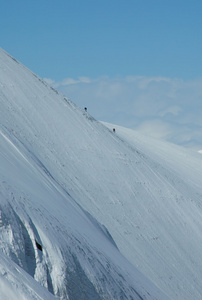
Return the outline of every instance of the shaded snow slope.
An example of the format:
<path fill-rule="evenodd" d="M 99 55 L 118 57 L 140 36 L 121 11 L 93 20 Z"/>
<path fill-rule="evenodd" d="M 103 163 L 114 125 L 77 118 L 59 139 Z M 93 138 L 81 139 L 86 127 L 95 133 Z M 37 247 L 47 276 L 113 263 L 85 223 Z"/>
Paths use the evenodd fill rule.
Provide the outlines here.
<path fill-rule="evenodd" d="M 28 70 L 1 50 L 0 55 L 0 166 L 0 250 L 2 254 L 0 261 L 0 286 L 4 291 L 1 299 L 6 299 L 8 294 L 10 299 L 53 299 L 53 294 L 61 299 L 163 299 L 169 299 L 131 264 L 119 251 L 108 230 L 95 219 L 88 211 L 83 209 L 81 205 L 80 192 L 77 196 L 76 191 L 81 189 L 77 176 L 82 176 L 79 172 L 85 158 L 82 153 L 77 158 L 75 150 L 68 154 L 67 149 L 67 136 L 73 134 L 76 119 L 83 131 L 94 132 L 93 121 L 102 132 L 103 126 L 86 115 L 67 99 L 59 95 Z M 74 146 L 76 149 L 82 138 L 82 134 L 74 139 Z M 38 283 L 48 290 L 38 288 Z M 63 178 L 64 174 L 68 175 L 68 179 Z M 88 201 L 88 197 L 82 196 Z M 81 141 L 82 147 L 85 143 Z"/>
<path fill-rule="evenodd" d="M 0 133 L 0 162 L 1 166 L 0 181 L 1 236 L 0 243 L 0 248 L 3 256 L 0 261 L 1 266 L 5 255 L 24 270 L 52 293 L 63 299 L 90 299 L 126 299 L 161 299 L 162 294 L 125 259 L 121 255 L 107 230 L 85 211 L 81 209 L 69 195 L 32 160 L 28 160 L 4 134 Z M 0 269 L 0 273 L 8 285 L 16 287 L 20 294 L 27 293 L 30 298 L 41 300 L 40 296 L 35 295 L 35 289 L 32 293 L 33 281 L 27 276 L 28 288 L 24 287 L 25 272 L 14 266 L 11 262 L 6 271 Z M 47 296 L 44 291 L 43 299 L 52 299 L 51 295 Z M 22 279 L 17 277 L 16 272 L 22 273 Z M 39 286 L 35 285 L 37 292 Z M 11 270 L 10 265 L 15 271 Z"/>
<path fill-rule="evenodd" d="M 31 300 L 46 299 L 53 300 L 57 298 L 52 295 L 47 289 L 43 287 L 35 280 L 30 276 L 21 268 L 17 265 L 6 255 L 1 252 L 0 259 L 0 299 L 5 300 L 19 299 L 22 300 Z"/>
<path fill-rule="evenodd" d="M 181 148 L 142 137 L 132 131 L 117 127 L 114 134 L 111 126 L 107 127 L 93 119 L 88 113 L 79 108 L 1 50 L 0 55 L 0 120 L 1 140 L 12 146 L 12 150 L 7 160 L 15 166 L 19 164 L 14 177 L 11 176 L 13 169 L 5 165 L 5 170 L 12 170 L 8 175 L 6 180 L 2 179 L 3 199 L 9 199 L 13 212 L 17 213 L 16 222 L 20 219 L 23 224 L 17 232 L 21 232 L 20 240 L 26 239 L 28 231 L 29 238 L 25 248 L 30 258 L 22 264 L 24 270 L 29 264 L 28 273 L 57 295 L 57 288 L 62 293 L 82 291 L 86 288 L 93 293 L 92 300 L 96 296 L 115 299 L 121 299 L 121 293 L 129 297 L 133 291 L 132 300 L 139 295 L 144 299 L 156 298 L 162 300 L 167 299 L 136 271 L 141 271 L 146 277 L 173 299 L 202 299 L 201 275 L 202 271 L 202 217 L 201 201 L 202 197 L 202 166 L 201 157 Z M 35 238 L 44 246 L 43 256 L 36 248 Z M 79 287 L 72 287 L 73 283 L 80 282 L 77 274 L 82 274 L 83 282 Z M 70 290 L 65 290 L 64 280 L 70 280 Z M 13 250 L 8 250 L 6 254 L 14 259 L 16 255 L 11 256 Z M 22 168 L 25 165 L 22 179 L 18 173 Z M 2 157 L 6 156 L 7 145 L 2 152 Z M 12 161 L 17 154 L 22 160 Z M 35 257 L 34 262 L 30 263 L 31 257 Z M 11 247 L 8 240 L 5 247 Z M 131 262 L 126 261 L 120 252 Z M 21 263 L 18 257 L 17 264 Z M 34 178 L 30 173 L 32 169 Z"/>

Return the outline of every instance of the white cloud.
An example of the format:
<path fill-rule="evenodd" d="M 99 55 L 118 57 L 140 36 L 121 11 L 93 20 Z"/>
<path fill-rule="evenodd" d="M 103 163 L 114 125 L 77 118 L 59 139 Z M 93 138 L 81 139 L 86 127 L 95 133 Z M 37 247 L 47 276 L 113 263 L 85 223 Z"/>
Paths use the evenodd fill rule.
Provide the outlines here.
<path fill-rule="evenodd" d="M 91 81 L 91 79 L 87 77 L 82 76 L 84 77 L 79 77 L 79 81 L 85 83 L 90 83 Z"/>
<path fill-rule="evenodd" d="M 180 79 L 160 77 L 128 76 L 124 78 L 111 78 L 104 76 L 99 78 L 93 79 L 86 77 L 80 77 L 77 79 L 67 78 L 60 82 L 55 82 L 49 79 L 48 82 L 72 100 L 81 107 L 88 107 L 88 111 L 97 119 L 108 122 L 116 123 L 116 124 L 141 130 L 153 136 L 163 138 L 179 144 L 197 144 L 202 146 L 202 136 L 201 132 L 202 120 L 201 116 L 202 110 L 202 78 L 190 81 L 184 81 Z"/>
<path fill-rule="evenodd" d="M 68 78 L 64 79 L 61 83 L 60 85 L 59 83 L 58 82 L 59 87 L 61 85 L 63 86 L 67 86 L 72 84 L 76 84 L 80 82 L 79 80 L 75 80 L 71 78 Z"/>
<path fill-rule="evenodd" d="M 87 77 L 79 77 L 78 80 L 72 79 L 73 78 L 68 78 L 64 79 L 61 83 L 57 83 L 56 85 L 61 86 L 59 85 L 66 86 L 74 84 L 85 83 L 90 83 L 91 81 L 91 79 Z"/>
<path fill-rule="evenodd" d="M 146 135 L 159 139 L 168 139 L 169 137 L 172 133 L 172 129 L 170 125 L 163 121 L 154 119 L 155 120 L 150 120 L 142 122 L 136 129 Z"/>
<path fill-rule="evenodd" d="M 175 105 L 170 107 L 169 107 L 165 110 L 160 113 L 160 116 L 163 117 L 167 114 L 172 114 L 176 116 L 179 115 L 180 111 L 182 110 L 179 106 Z"/>

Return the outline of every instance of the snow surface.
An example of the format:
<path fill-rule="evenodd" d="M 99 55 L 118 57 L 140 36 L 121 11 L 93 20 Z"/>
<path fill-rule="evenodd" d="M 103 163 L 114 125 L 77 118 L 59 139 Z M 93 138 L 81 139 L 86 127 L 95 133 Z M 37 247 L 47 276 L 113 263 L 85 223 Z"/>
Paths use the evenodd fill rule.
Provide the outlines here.
<path fill-rule="evenodd" d="M 170 144 L 143 137 L 134 131 L 116 126 L 116 133 L 112 131 L 113 125 L 99 123 L 89 113 L 78 107 L 2 50 L 0 50 L 0 213 L 0 248 L 2 255 L 0 262 L 0 284 L 6 292 L 11 294 L 10 299 L 19 299 L 16 292 L 28 299 L 51 299 L 55 296 L 64 299 L 180 299 L 202 299 L 202 188 L 201 184 L 202 174 L 201 155 Z"/>

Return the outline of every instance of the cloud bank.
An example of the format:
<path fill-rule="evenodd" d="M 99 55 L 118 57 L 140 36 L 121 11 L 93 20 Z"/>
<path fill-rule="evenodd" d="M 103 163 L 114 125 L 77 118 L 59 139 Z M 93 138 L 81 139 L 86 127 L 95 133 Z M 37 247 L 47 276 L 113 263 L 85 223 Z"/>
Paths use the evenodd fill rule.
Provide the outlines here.
<path fill-rule="evenodd" d="M 190 81 L 184 81 L 180 79 L 175 79 L 160 77 L 129 76 L 124 78 L 115 78 L 101 77 L 96 79 L 92 79 L 85 77 L 80 77 L 77 79 L 67 78 L 60 82 L 56 82 L 50 79 L 44 79 L 50 84 L 72 100 L 74 102 L 81 107 L 88 107 L 88 112 L 96 118 L 96 119 L 135 129 L 151 136 L 169 141 L 189 147 L 202 148 L 202 78 Z"/>

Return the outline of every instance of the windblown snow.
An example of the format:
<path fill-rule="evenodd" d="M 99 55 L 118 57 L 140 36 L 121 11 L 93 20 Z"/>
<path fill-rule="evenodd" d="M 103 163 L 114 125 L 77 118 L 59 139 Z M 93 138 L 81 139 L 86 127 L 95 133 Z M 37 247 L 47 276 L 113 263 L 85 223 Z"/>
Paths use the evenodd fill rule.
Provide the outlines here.
<path fill-rule="evenodd" d="M 92 300 L 101 299 L 138 299 L 178 300 L 202 299 L 202 166 L 201 155 L 177 146 L 145 137 L 132 130 L 98 122 L 86 111 L 78 107 L 9 55 L 0 48 L 0 252 L 0 299 L 88 299 Z"/>

